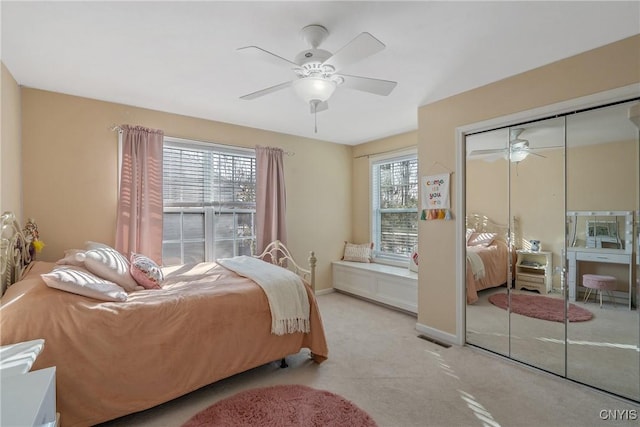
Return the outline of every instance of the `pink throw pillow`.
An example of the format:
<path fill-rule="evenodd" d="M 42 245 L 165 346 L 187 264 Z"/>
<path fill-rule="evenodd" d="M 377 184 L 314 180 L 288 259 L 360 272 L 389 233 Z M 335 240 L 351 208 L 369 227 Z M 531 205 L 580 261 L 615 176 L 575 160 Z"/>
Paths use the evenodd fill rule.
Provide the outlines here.
<path fill-rule="evenodd" d="M 164 278 L 161 268 L 151 259 L 141 254 L 132 253 L 130 259 L 130 271 L 131 275 L 139 285 L 147 289 L 161 289 L 160 284 Z"/>

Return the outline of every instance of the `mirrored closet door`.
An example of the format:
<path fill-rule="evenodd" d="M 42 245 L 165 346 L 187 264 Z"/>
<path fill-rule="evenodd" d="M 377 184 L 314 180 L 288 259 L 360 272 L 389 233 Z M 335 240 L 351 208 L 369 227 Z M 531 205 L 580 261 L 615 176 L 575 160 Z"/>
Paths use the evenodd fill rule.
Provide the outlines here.
<path fill-rule="evenodd" d="M 470 344 L 623 397 L 640 402 L 640 317 L 638 307 L 640 251 L 638 220 L 640 212 L 640 131 L 631 119 L 630 109 L 639 102 L 634 100 L 517 124 L 503 128 L 466 135 L 466 291 L 466 341 Z"/>
<path fill-rule="evenodd" d="M 567 275 L 569 307 L 576 306 L 589 310 L 594 318 L 585 322 L 567 321 L 567 377 L 634 400 L 640 400 L 640 320 L 637 302 L 637 289 L 638 239 L 635 224 L 639 207 L 639 130 L 629 118 L 629 112 L 633 102 L 618 104 L 566 116 L 567 225 Z"/>
<path fill-rule="evenodd" d="M 507 309 L 494 309 L 488 298 L 496 292 L 506 292 L 505 283 L 511 281 L 509 267 L 511 254 L 508 249 L 509 229 L 509 177 L 510 171 L 508 145 L 509 141 L 509 129 L 498 129 L 493 131 L 467 136 L 466 188 L 467 224 L 466 239 L 467 243 L 466 284 L 467 291 L 466 330 L 466 341 L 503 355 L 509 356 L 509 318 Z M 487 238 L 495 237 L 488 243 L 482 241 L 483 236 Z M 502 305 L 506 307 L 508 301 L 503 297 Z"/>
<path fill-rule="evenodd" d="M 510 295 L 510 327 L 511 357 L 520 361 L 560 375 L 565 375 L 565 345 L 564 300 L 560 284 L 560 274 L 557 267 L 562 265 L 561 257 L 564 250 L 565 171 L 564 140 L 564 118 L 553 118 L 511 128 L 510 194 L 509 203 L 514 235 L 511 247 L 515 254 L 513 273 L 514 280 Z"/>

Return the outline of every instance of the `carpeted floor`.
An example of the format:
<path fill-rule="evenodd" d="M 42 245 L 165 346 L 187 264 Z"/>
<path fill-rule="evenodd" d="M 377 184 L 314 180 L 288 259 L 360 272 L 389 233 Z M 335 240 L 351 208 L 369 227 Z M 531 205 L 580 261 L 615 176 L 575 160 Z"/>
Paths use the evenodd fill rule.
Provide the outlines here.
<path fill-rule="evenodd" d="M 380 427 L 469 426 L 509 427 L 548 426 L 578 427 L 593 426 L 625 426 L 638 425 L 628 421 L 602 420 L 600 410 L 631 410 L 640 411 L 640 407 L 568 381 L 511 362 L 472 348 L 455 346 L 445 348 L 417 337 L 415 317 L 337 293 L 318 296 L 329 344 L 329 359 L 321 365 L 313 364 L 305 353 L 288 358 L 289 368 L 280 369 L 277 362 L 266 365 L 211 385 L 161 406 L 105 424 L 110 427 L 179 426 L 210 405 L 244 390 L 281 384 L 301 384 L 335 393 L 353 402 L 371 416 Z M 496 311 L 505 314 L 504 310 L 494 307 Z"/>
<path fill-rule="evenodd" d="M 608 301 L 600 309 L 598 303 L 575 301 L 574 305 L 588 309 L 594 316 L 590 321 L 581 322 L 560 323 L 537 319 L 516 314 L 509 316 L 506 311 L 491 304 L 487 299 L 495 293 L 504 292 L 504 288 L 483 290 L 477 303 L 467 307 L 467 341 L 500 354 L 511 354 L 512 358 L 562 376 L 566 375 L 573 380 L 596 386 L 623 396 L 640 396 L 640 352 L 636 351 L 640 337 L 640 313 L 636 310 L 631 311 L 622 304 L 611 305 Z M 536 292 L 516 291 L 515 293 L 539 296 Z M 558 299 L 561 295 L 553 293 L 547 296 Z M 569 344 L 565 346 L 565 334 Z"/>

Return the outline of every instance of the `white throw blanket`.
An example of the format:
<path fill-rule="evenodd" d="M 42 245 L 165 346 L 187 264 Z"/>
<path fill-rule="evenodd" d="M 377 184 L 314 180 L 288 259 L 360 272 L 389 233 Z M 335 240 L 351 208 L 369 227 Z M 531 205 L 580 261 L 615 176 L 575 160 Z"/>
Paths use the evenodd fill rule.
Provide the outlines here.
<path fill-rule="evenodd" d="M 291 271 L 279 266 L 248 256 L 239 256 L 231 258 L 219 259 L 217 263 L 230 270 L 240 275 L 251 279 L 261 286 L 267 297 L 271 312 L 272 322 L 271 332 L 276 335 L 300 332 L 308 333 L 310 329 L 309 315 L 310 307 L 306 289 L 300 277 Z"/>
<path fill-rule="evenodd" d="M 467 254 L 466 258 L 470 264 L 471 268 L 473 274 L 475 279 L 480 279 L 484 278 L 485 274 L 485 269 L 483 261 L 477 253 L 472 251 L 467 248 Z"/>

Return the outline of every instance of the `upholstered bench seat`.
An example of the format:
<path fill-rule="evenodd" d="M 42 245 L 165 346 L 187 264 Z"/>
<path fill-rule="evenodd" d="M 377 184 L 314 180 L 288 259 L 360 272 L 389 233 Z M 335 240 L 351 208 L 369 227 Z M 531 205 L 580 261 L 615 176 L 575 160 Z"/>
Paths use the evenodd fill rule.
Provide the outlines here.
<path fill-rule="evenodd" d="M 587 301 L 591 293 L 591 291 L 595 289 L 598 294 L 599 292 L 600 302 L 600 308 L 602 308 L 602 295 L 603 291 L 606 291 L 615 307 L 615 299 L 613 296 L 612 292 L 616 287 L 616 278 L 612 276 L 589 274 L 583 274 L 583 286 L 589 289 L 588 290 L 584 298 L 585 303 Z"/>

